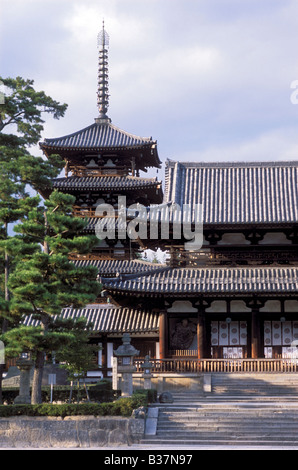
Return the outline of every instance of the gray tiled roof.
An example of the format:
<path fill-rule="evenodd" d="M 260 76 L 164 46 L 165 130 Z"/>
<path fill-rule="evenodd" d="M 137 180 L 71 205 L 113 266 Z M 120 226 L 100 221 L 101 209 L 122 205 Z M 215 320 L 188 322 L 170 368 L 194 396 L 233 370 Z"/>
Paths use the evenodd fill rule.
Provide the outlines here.
<path fill-rule="evenodd" d="M 144 149 L 143 159 L 147 154 L 146 161 L 147 166 L 149 158 L 151 161 L 151 166 L 160 167 L 161 163 L 158 156 L 156 141 L 149 137 L 140 137 L 129 133 L 120 129 L 109 122 L 99 123 L 95 123 L 83 129 L 68 135 L 56 138 L 47 138 L 40 142 L 40 146 L 45 152 L 74 151 L 72 150 L 83 151 L 112 151 L 121 149 L 123 150 Z"/>
<path fill-rule="evenodd" d="M 143 295 L 162 294 L 178 295 L 207 294 L 259 294 L 266 293 L 277 294 L 281 293 L 298 295 L 298 267 L 226 267 L 222 268 L 212 267 L 207 267 L 203 268 L 166 268 L 155 273 L 131 276 L 121 276 L 116 279 L 103 279 L 104 287 L 112 291 L 139 293 Z"/>
<path fill-rule="evenodd" d="M 196 163 L 176 162 L 168 160 L 166 164 L 166 179 L 165 202 L 177 203 L 182 208 L 184 204 L 189 204 L 192 208 L 194 204 L 203 204 L 203 224 L 247 224 L 298 223 L 298 162 L 242 163 Z"/>
<path fill-rule="evenodd" d="M 41 143 L 41 147 L 66 148 L 89 149 L 94 148 L 110 148 L 123 147 L 128 148 L 137 147 L 141 147 L 145 145 L 149 145 L 156 144 L 156 141 L 153 141 L 151 137 L 147 138 L 139 137 L 122 130 L 110 123 L 99 124 L 95 123 L 85 128 L 66 136 L 56 138 L 46 139 Z"/>
<path fill-rule="evenodd" d="M 107 216 L 101 219 L 100 219 L 96 217 L 85 217 L 86 221 L 86 225 L 82 232 L 85 232 L 94 233 L 96 228 L 97 223 L 99 224 L 103 224 L 105 225 L 101 228 L 106 231 L 111 230 L 113 234 L 114 229 L 115 230 L 121 230 L 126 231 L 127 224 L 119 218 L 109 217 Z"/>
<path fill-rule="evenodd" d="M 87 319 L 87 324 L 93 323 L 92 331 L 96 332 L 113 334 L 134 333 L 153 333 L 158 331 L 159 325 L 159 314 L 154 312 L 147 311 L 139 309 L 117 307 L 104 305 L 91 305 L 86 308 L 79 309 L 69 308 L 63 309 L 59 318 L 68 319 L 75 319 L 83 317 Z M 24 326 L 39 326 L 39 322 L 31 315 L 24 320 Z"/>
<path fill-rule="evenodd" d="M 153 263 L 148 262 L 140 260 L 77 260 L 71 261 L 78 267 L 95 266 L 98 270 L 99 276 L 108 277 L 115 276 L 122 274 L 133 274 L 149 272 L 155 271 L 159 269 L 164 267 L 164 265 Z"/>
<path fill-rule="evenodd" d="M 64 189 L 68 190 L 73 189 L 85 190 L 96 189 L 100 190 L 123 189 L 127 189 L 132 190 L 149 188 L 151 187 L 155 188 L 161 186 L 161 182 L 154 178 L 144 178 L 129 176 L 87 176 L 83 177 L 75 176 L 71 176 L 67 178 L 57 178 L 53 180 L 53 187 L 60 190 Z"/>

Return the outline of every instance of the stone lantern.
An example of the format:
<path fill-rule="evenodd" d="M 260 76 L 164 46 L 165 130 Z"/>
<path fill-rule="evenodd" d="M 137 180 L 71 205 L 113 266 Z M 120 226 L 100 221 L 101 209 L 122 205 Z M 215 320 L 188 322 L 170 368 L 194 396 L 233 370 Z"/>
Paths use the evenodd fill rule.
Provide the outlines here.
<path fill-rule="evenodd" d="M 151 388 L 151 383 L 152 375 L 151 371 L 153 367 L 153 363 L 151 362 L 150 361 L 150 356 L 146 354 L 144 363 L 141 366 L 142 370 L 143 368 L 144 387 L 145 390 L 150 390 Z"/>
<path fill-rule="evenodd" d="M 122 340 L 123 344 L 115 351 L 114 350 L 114 354 L 118 359 L 118 372 L 122 374 L 121 393 L 122 396 L 127 397 L 131 396 L 133 392 L 132 374 L 136 371 L 133 361 L 135 356 L 139 355 L 139 351 L 134 348 L 131 344 L 131 339 L 129 333 L 124 333 Z"/>
<path fill-rule="evenodd" d="M 25 354 L 19 358 L 16 362 L 17 366 L 20 371 L 20 384 L 19 395 L 15 398 L 14 403 L 17 404 L 31 404 L 30 389 L 30 372 L 34 364 Z"/>

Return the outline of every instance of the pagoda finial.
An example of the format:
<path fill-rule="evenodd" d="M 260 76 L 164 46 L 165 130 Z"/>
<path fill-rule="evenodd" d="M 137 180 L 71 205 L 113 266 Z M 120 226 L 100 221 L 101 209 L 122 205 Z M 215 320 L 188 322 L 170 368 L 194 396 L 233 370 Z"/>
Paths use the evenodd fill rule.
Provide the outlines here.
<path fill-rule="evenodd" d="M 97 101 L 99 112 L 99 121 L 110 121 L 106 114 L 108 109 L 109 102 L 108 85 L 108 55 L 109 37 L 105 29 L 103 20 L 102 30 L 99 33 L 97 38 L 98 42 L 99 56 L 98 62 L 99 66 L 98 73 L 98 86 Z"/>

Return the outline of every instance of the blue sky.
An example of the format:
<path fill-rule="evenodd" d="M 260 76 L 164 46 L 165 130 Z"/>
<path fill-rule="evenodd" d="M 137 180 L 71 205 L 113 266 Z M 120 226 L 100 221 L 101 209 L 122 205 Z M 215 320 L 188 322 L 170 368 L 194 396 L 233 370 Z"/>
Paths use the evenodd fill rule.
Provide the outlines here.
<path fill-rule="evenodd" d="M 57 0 L 0 0 L 0 13 L 1 75 L 6 76 L 21 76 L 35 80 L 35 89 L 42 89 L 54 98 L 69 105 L 65 118 L 57 121 L 47 117 L 43 137 L 56 137 L 74 132 L 93 123 L 97 114 L 96 99 L 97 77 L 97 34 L 101 28 L 103 18 L 110 37 L 109 60 L 109 72 L 110 104 L 108 114 L 114 124 L 131 133 L 157 139 L 160 158 L 164 163 L 167 158 L 186 161 L 251 161 L 296 160 L 298 155 L 298 106 L 291 102 L 291 83 L 298 79 L 298 2 L 294 0 Z"/>

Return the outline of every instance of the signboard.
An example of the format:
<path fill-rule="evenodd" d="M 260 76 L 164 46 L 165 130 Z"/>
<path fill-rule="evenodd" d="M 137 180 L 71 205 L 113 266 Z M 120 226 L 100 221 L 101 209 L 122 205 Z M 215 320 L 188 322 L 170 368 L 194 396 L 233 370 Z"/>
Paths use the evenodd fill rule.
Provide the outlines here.
<path fill-rule="evenodd" d="M 51 385 L 56 385 L 56 374 L 49 374 L 48 377 L 48 384 Z"/>
<path fill-rule="evenodd" d="M 117 357 L 112 357 L 112 389 L 114 390 L 118 390 L 118 362 Z"/>
<path fill-rule="evenodd" d="M 48 377 L 48 383 L 51 387 L 51 392 L 50 401 L 52 404 L 53 400 L 53 386 L 56 385 L 56 374 L 49 374 Z"/>

